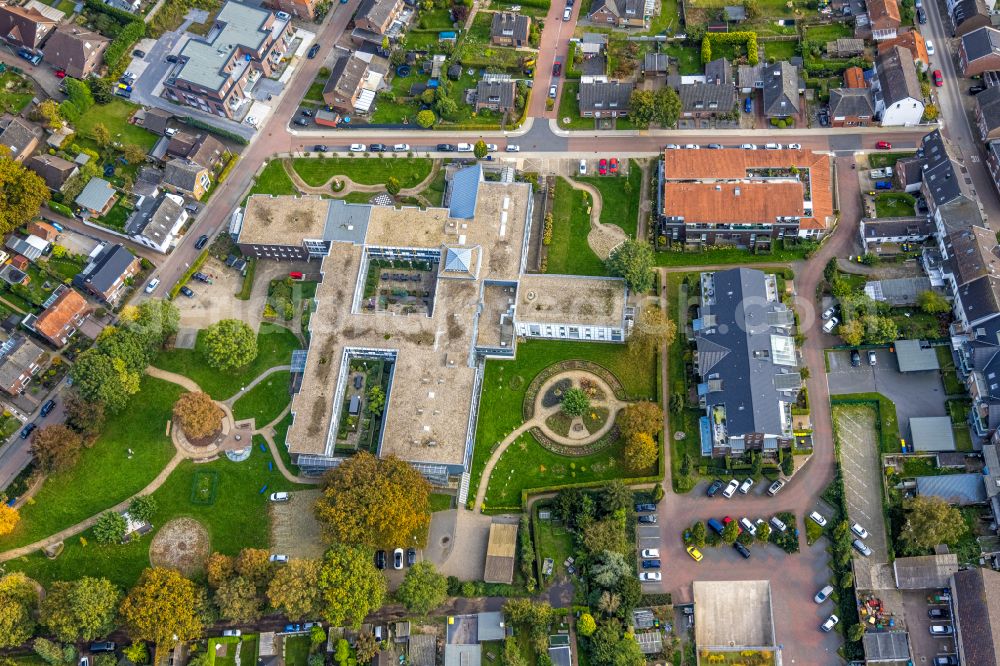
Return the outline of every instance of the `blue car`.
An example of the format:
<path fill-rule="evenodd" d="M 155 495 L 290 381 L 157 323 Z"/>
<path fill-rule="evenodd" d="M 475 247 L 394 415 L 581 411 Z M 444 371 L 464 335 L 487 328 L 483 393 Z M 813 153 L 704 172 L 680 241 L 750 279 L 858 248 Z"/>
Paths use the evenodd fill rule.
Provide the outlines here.
<path fill-rule="evenodd" d="M 751 97 L 746 97 L 744 104 L 744 113 L 751 113 L 753 108 L 753 103 Z"/>
<path fill-rule="evenodd" d="M 661 565 L 660 560 L 642 560 L 641 565 L 643 569 L 660 569 Z"/>

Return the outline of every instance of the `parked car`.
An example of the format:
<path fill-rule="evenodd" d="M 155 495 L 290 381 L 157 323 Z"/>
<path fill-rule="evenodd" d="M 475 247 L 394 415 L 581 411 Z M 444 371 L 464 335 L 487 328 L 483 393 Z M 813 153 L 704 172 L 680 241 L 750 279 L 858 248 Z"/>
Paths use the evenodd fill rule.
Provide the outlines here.
<path fill-rule="evenodd" d="M 852 546 L 861 554 L 865 557 L 870 557 L 873 551 L 860 539 L 856 539 L 852 542 Z"/>
<path fill-rule="evenodd" d="M 960 662 L 957 656 L 953 655 L 944 655 L 935 657 L 934 662 L 933 662 L 935 666 L 959 666 Z"/>
<path fill-rule="evenodd" d="M 745 559 L 749 559 L 751 556 L 750 550 L 745 546 L 741 543 L 737 541 L 733 545 L 734 549 Z"/>
<path fill-rule="evenodd" d="M 786 531 L 787 527 L 784 522 L 776 516 L 772 516 L 769 522 L 773 529 L 783 533 Z"/>
<path fill-rule="evenodd" d="M 928 55 L 931 56 L 935 54 L 935 49 L 934 45 L 932 41 L 928 39 L 929 40 L 925 40 L 925 44 L 926 50 Z"/>
<path fill-rule="evenodd" d="M 954 631 L 953 627 L 950 625 L 930 625 L 929 630 L 930 634 L 936 636 L 949 636 L 953 635 Z"/>
<path fill-rule="evenodd" d="M 196 295 L 188 286 L 185 285 L 180 287 L 179 292 L 185 296 L 185 297 L 192 298 Z"/>
<path fill-rule="evenodd" d="M 459 143 L 457 146 L 457 152 L 464 153 L 470 153 L 474 151 L 473 145 L 469 143 Z"/>
<path fill-rule="evenodd" d="M 676 144 L 667 144 L 664 149 L 673 150 L 680 149 L 680 146 Z"/>
<path fill-rule="evenodd" d="M 548 96 L 549 98 L 554 99 L 556 98 L 557 94 L 557 85 L 551 85 L 549 89 Z"/>
<path fill-rule="evenodd" d="M 439 152 L 454 152 L 456 147 L 452 144 L 445 143 L 436 145 Z"/>
<path fill-rule="evenodd" d="M 397 143 L 399 144 L 394 144 L 393 148 L 393 152 L 407 152 L 411 150 L 410 145 L 405 143 Z"/>
<path fill-rule="evenodd" d="M 877 358 L 875 350 L 868 350 L 867 354 L 868 360 L 869 365 L 873 367 L 877 365 Z"/>
<path fill-rule="evenodd" d="M 857 349 L 853 349 L 850 354 L 850 359 L 852 367 L 859 367 L 861 364 L 861 358 L 860 353 Z"/>
<path fill-rule="evenodd" d="M 867 539 L 869 535 L 866 529 L 859 524 L 855 522 L 851 527 L 851 531 L 855 534 L 862 539 Z"/>
<path fill-rule="evenodd" d="M 96 642 L 92 642 L 89 647 L 89 651 L 93 653 L 101 653 L 114 652 L 116 648 L 116 643 L 112 641 L 100 641 Z"/>
<path fill-rule="evenodd" d="M 314 59 L 318 53 L 320 49 L 320 44 L 315 44 L 311 46 L 306 56 L 310 59 Z"/>
<path fill-rule="evenodd" d="M 305 117 L 297 117 L 293 122 L 296 126 L 305 127 L 309 125 L 309 120 Z"/>
<path fill-rule="evenodd" d="M 773 496 L 777 494 L 784 486 L 786 482 L 782 479 L 778 479 L 769 486 L 767 490 L 768 495 Z"/>
<path fill-rule="evenodd" d="M 556 77 L 560 76 L 562 69 L 562 62 L 556 61 L 553 65 L 552 75 Z"/>
<path fill-rule="evenodd" d="M 499 148 L 497 144 L 490 143 L 486 143 L 487 151 L 491 153 L 496 152 L 500 149 Z"/>
<path fill-rule="evenodd" d="M 508 144 L 506 147 L 506 152 L 520 152 L 520 148 L 519 145 L 515 144 Z"/>
<path fill-rule="evenodd" d="M 739 521 L 741 528 L 749 533 L 753 536 L 756 536 L 756 525 L 747 518 L 743 516 Z"/>
<path fill-rule="evenodd" d="M 152 278 L 147 284 L 145 288 L 145 293 L 152 294 L 159 285 L 161 280 L 158 278 Z"/>
<path fill-rule="evenodd" d="M 201 282 L 208 284 L 212 284 L 213 282 L 211 278 L 206 274 L 200 271 L 197 271 L 191 276 L 195 279 Z"/>
<path fill-rule="evenodd" d="M 23 440 L 28 438 L 31 434 L 38 426 L 34 422 L 29 423 L 23 427 L 20 433 L 20 438 Z"/>
<path fill-rule="evenodd" d="M 941 70 L 934 70 L 932 76 L 934 83 L 936 87 L 943 87 L 943 76 Z"/>
<path fill-rule="evenodd" d="M 820 590 L 814 597 L 814 601 L 818 604 L 823 603 L 827 599 L 834 590 L 833 586 L 827 585 Z"/>
<path fill-rule="evenodd" d="M 892 149 L 892 144 L 885 140 L 876 142 L 876 149 L 883 150 L 888 150 Z"/>
<path fill-rule="evenodd" d="M 720 144 L 716 143 L 712 143 L 707 145 L 708 150 L 709 149 L 721 149 L 724 147 Z"/>
<path fill-rule="evenodd" d="M 197 240 L 195 244 L 195 249 L 202 250 L 208 242 L 209 238 L 207 234 L 202 234 Z"/>
<path fill-rule="evenodd" d="M 753 109 L 753 104 L 752 97 L 747 97 L 744 101 L 744 113 L 751 113 Z"/>
<path fill-rule="evenodd" d="M 387 558 L 385 550 L 378 550 L 375 554 L 375 563 L 376 567 L 380 570 L 384 570 L 386 567 L 386 560 Z"/>
<path fill-rule="evenodd" d="M 696 562 L 700 562 L 703 558 L 702 553 L 694 546 L 687 546 L 686 551 Z"/>
<path fill-rule="evenodd" d="M 926 14 L 924 8 L 916 8 L 916 12 L 918 23 L 922 25 L 926 24 L 927 20 Z"/>
<path fill-rule="evenodd" d="M 832 317 L 827 321 L 826 321 L 822 327 L 822 329 L 825 333 L 830 334 L 839 323 L 839 319 L 836 317 Z"/>
<path fill-rule="evenodd" d="M 696 144 L 684 144 L 684 149 L 692 150 L 696 150 L 700 149 L 700 145 Z"/>
<path fill-rule="evenodd" d="M 393 552 L 393 563 L 394 569 L 401 570 L 404 565 L 404 552 L 402 548 L 396 548 Z"/>
<path fill-rule="evenodd" d="M 984 85 L 978 84 L 969 87 L 968 91 L 970 95 L 975 95 L 979 93 L 984 91 L 986 88 Z"/>
<path fill-rule="evenodd" d="M 641 560 L 641 567 L 644 569 L 660 569 L 661 563 L 659 559 L 650 559 L 646 560 Z"/>
<path fill-rule="evenodd" d="M 349 148 L 349 152 L 365 152 L 366 148 L 365 144 L 355 143 L 356 144 L 351 144 Z"/>
<path fill-rule="evenodd" d="M 834 315 L 835 311 L 835 307 L 830 307 L 823 312 L 821 316 L 824 321 L 828 320 Z"/>
<path fill-rule="evenodd" d="M 710 528 L 718 534 L 721 535 L 724 530 L 724 525 L 715 518 L 710 518 L 707 522 L 708 527 Z"/>
<path fill-rule="evenodd" d="M 732 497 L 739 487 L 739 483 L 736 479 L 732 479 L 729 483 L 723 492 L 723 497 L 728 499 Z"/>
<path fill-rule="evenodd" d="M 821 629 L 825 632 L 829 632 L 839 623 L 839 619 L 837 616 L 832 614 L 821 626 Z"/>
<path fill-rule="evenodd" d="M 656 514 L 647 514 L 638 517 L 637 522 L 641 524 L 657 524 L 657 518 Z"/>
<path fill-rule="evenodd" d="M 287 563 L 289 559 L 288 555 L 284 554 L 274 554 L 269 557 L 269 561 L 273 563 L 282 564 Z"/>
<path fill-rule="evenodd" d="M 642 582 L 658 582 L 662 580 L 662 574 L 657 571 L 651 571 L 649 572 L 645 572 L 639 573 L 639 580 Z"/>
<path fill-rule="evenodd" d="M 416 562 L 416 549 L 411 547 L 407 549 L 406 554 L 406 562 L 407 566 L 413 566 Z"/>
<path fill-rule="evenodd" d="M 368 145 L 368 152 L 377 153 L 381 153 L 386 151 L 388 147 L 384 144 L 378 143 L 373 143 Z"/>
<path fill-rule="evenodd" d="M 329 151 L 329 150 L 328 146 L 324 144 L 317 144 L 313 147 L 315 152 L 324 153 Z"/>
<path fill-rule="evenodd" d="M 270 495 L 269 499 L 273 502 L 286 502 L 290 500 L 290 492 L 275 492 Z"/>
<path fill-rule="evenodd" d="M 787 149 L 792 150 L 801 150 L 802 147 L 801 144 L 795 143 L 789 143 L 791 144 L 787 144 Z"/>
<path fill-rule="evenodd" d="M 656 510 L 656 505 L 653 503 L 638 503 L 634 506 L 637 513 L 652 512 Z"/>
<path fill-rule="evenodd" d="M 933 608 L 928 610 L 928 618 L 933 619 L 950 619 L 951 615 L 950 610 L 946 607 L 941 608 Z"/>
<path fill-rule="evenodd" d="M 607 175 L 607 162 L 606 158 L 600 158 L 598 165 L 598 174 L 602 176 Z"/>
<path fill-rule="evenodd" d="M 171 54 L 167 56 L 166 55 L 165 61 L 168 63 L 177 63 L 179 59 L 177 55 Z"/>
<path fill-rule="evenodd" d="M 827 522 L 826 518 L 816 511 L 814 511 L 809 514 L 809 518 L 822 527 L 826 526 Z"/>
<path fill-rule="evenodd" d="M 44 417 L 48 415 L 54 408 L 56 404 L 55 399 L 48 399 L 42 406 L 40 410 L 40 416 Z"/>
<path fill-rule="evenodd" d="M 66 77 L 66 71 L 63 69 L 59 69 L 55 71 L 55 76 L 60 79 L 62 79 Z"/>
<path fill-rule="evenodd" d="M 739 492 L 744 495 L 748 494 L 750 490 L 753 486 L 755 482 L 751 477 L 747 477 L 741 484 L 739 488 Z"/>
<path fill-rule="evenodd" d="M 586 175 L 587 171 L 587 164 L 585 159 L 580 159 L 579 164 L 578 171 L 581 176 Z"/>
<path fill-rule="evenodd" d="M 609 171 L 613 174 L 617 174 L 619 167 L 619 163 L 617 157 L 612 157 L 609 161 Z"/>
<path fill-rule="evenodd" d="M 719 479 L 715 479 L 708 487 L 706 490 L 706 495 L 709 497 L 714 497 L 723 487 L 723 482 Z"/>
<path fill-rule="evenodd" d="M 241 636 L 241 629 L 225 629 L 222 635 L 225 637 L 237 637 Z"/>
<path fill-rule="evenodd" d="M 747 143 L 741 145 L 741 148 L 747 150 L 757 150 L 757 146 L 754 144 Z"/>
<path fill-rule="evenodd" d="M 659 559 L 660 555 L 658 549 L 642 549 L 640 554 L 642 558 L 647 559 Z"/>
<path fill-rule="evenodd" d="M 314 116 L 314 112 L 308 109 L 301 109 L 300 111 L 300 115 L 310 118 Z"/>

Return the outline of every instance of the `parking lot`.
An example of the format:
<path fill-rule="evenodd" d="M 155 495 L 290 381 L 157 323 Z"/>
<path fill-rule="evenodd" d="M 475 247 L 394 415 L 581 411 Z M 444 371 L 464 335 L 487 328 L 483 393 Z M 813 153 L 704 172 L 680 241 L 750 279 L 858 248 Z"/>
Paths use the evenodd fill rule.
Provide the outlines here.
<path fill-rule="evenodd" d="M 933 658 L 940 655 L 955 653 L 956 649 L 954 637 L 934 637 L 929 632 L 930 624 L 947 625 L 952 625 L 951 620 L 931 620 L 928 616 L 928 610 L 932 608 L 950 609 L 950 605 L 928 605 L 927 596 L 933 590 L 906 590 L 901 592 L 905 616 L 910 639 L 912 661 L 916 664 L 933 663 Z"/>
<path fill-rule="evenodd" d="M 841 446 L 841 460 L 845 489 L 845 497 L 850 521 L 858 523 L 870 533 L 865 543 L 872 551 L 871 559 L 878 562 L 887 562 L 888 558 L 884 519 L 882 511 L 881 466 L 873 409 L 863 406 L 848 406 L 840 405 L 834 407 L 833 415 L 835 424 L 835 430 Z"/>
<path fill-rule="evenodd" d="M 895 354 L 884 348 L 876 350 L 876 366 L 869 366 L 866 351 L 861 351 L 862 361 L 859 367 L 851 367 L 849 350 L 827 352 L 830 370 L 827 376 L 831 395 L 878 392 L 895 403 L 899 423 L 900 437 L 911 442 L 909 421 L 910 417 L 947 415 L 944 390 L 939 371 L 899 372 Z"/>

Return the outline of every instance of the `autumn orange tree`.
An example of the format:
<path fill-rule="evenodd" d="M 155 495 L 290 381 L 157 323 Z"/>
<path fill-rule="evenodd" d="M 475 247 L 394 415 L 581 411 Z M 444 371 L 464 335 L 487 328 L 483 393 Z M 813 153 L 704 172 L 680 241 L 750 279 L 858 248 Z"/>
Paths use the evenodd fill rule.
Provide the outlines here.
<path fill-rule="evenodd" d="M 640 433 L 645 433 L 652 436 L 661 431 L 663 426 L 663 416 L 661 407 L 652 401 L 641 401 L 627 405 L 617 417 L 617 424 L 623 436 L 628 438 Z"/>
<path fill-rule="evenodd" d="M 644 432 L 640 432 L 625 439 L 625 456 L 627 469 L 632 472 L 638 472 L 647 469 L 657 462 L 658 448 L 652 436 Z"/>
<path fill-rule="evenodd" d="M 4 503 L 0 503 L 0 536 L 10 534 L 15 528 L 20 519 L 19 512 L 14 508 Z"/>
<path fill-rule="evenodd" d="M 324 491 L 315 507 L 316 514 L 323 527 L 326 538 L 332 542 L 380 548 L 392 548 L 401 545 L 424 546 L 430 521 L 429 502 L 430 484 L 414 467 L 394 456 L 378 459 L 369 453 L 363 452 L 351 457 L 327 474 Z"/>
<path fill-rule="evenodd" d="M 212 399 L 209 395 L 203 392 L 188 392 L 181 395 L 175 404 L 173 410 L 174 417 L 178 420 L 186 436 L 195 439 L 201 439 L 217 433 L 221 428 L 223 415 L 223 411 Z"/>
<path fill-rule="evenodd" d="M 83 443 L 82 437 L 77 433 L 66 426 L 60 424 L 43 427 L 36 432 L 32 441 L 31 451 L 40 467 L 47 471 L 63 471 L 76 465 Z"/>
<path fill-rule="evenodd" d="M 176 570 L 160 567 L 145 569 L 136 584 L 121 603 L 120 613 L 130 636 L 135 640 L 155 642 L 158 646 L 170 646 L 177 642 L 183 642 L 199 638 L 203 632 L 203 626 L 199 611 L 204 604 L 203 593 L 193 582 L 185 578 Z"/>

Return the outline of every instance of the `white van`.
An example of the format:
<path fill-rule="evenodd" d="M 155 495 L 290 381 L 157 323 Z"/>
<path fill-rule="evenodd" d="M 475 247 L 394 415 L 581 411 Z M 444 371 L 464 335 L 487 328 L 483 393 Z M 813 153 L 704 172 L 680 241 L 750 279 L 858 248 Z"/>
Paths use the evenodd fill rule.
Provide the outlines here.
<path fill-rule="evenodd" d="M 459 143 L 457 146 L 457 152 L 473 152 L 474 148 L 472 144 L 466 143 Z"/>
<path fill-rule="evenodd" d="M 572 13 L 572 9 L 571 7 L 567 7 L 564 11 L 563 17 L 563 21 L 567 22 L 570 21 Z"/>
<path fill-rule="evenodd" d="M 770 518 L 770 524 L 773 528 L 779 532 L 785 532 L 787 528 L 783 521 L 782 521 L 775 516 Z"/>
<path fill-rule="evenodd" d="M 781 148 L 781 144 L 775 143 L 768 143 L 763 147 L 767 150 L 780 150 Z"/>

